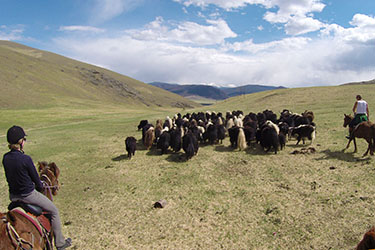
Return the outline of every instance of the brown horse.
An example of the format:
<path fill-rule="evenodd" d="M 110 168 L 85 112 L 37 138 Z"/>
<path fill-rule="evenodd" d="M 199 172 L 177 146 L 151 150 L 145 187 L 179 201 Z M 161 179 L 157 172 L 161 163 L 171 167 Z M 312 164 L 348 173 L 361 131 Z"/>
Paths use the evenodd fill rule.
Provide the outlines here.
<path fill-rule="evenodd" d="M 52 231 L 47 235 L 40 231 L 49 231 L 48 226 L 50 229 L 50 224 L 44 215 L 34 216 L 29 213 L 25 216 L 15 210 L 12 209 L 5 214 L 0 212 L 0 250 L 10 250 L 14 249 L 16 250 L 20 249 L 24 250 L 28 249 L 39 250 L 47 249 L 48 250 L 52 250 L 52 240 L 53 236 Z M 39 175 L 44 187 L 43 193 L 51 200 L 53 195 L 56 195 L 59 188 L 58 178 L 60 173 L 60 170 L 54 162 L 47 164 L 47 162 L 38 162 L 39 168 Z M 33 218 L 38 220 L 40 224 L 46 229 L 44 230 L 41 227 L 32 222 Z M 31 220 L 26 217 L 32 217 Z"/>
<path fill-rule="evenodd" d="M 356 248 L 356 250 L 362 250 L 375 249 L 375 229 L 373 226 L 369 231 L 364 234 L 363 238 L 359 243 Z"/>
<path fill-rule="evenodd" d="M 23 216 L 13 211 L 10 211 L 5 214 L 0 213 L 1 220 L 0 229 L 0 250 L 10 250 L 14 249 L 16 250 L 20 249 L 24 250 L 29 249 L 37 250 L 41 250 L 45 249 L 46 245 L 46 241 L 40 234 L 37 228 L 31 224 L 29 220 Z"/>
<path fill-rule="evenodd" d="M 363 138 L 367 141 L 368 145 L 367 151 L 364 153 L 363 157 L 367 155 L 370 150 L 370 155 L 373 155 L 374 151 L 375 135 L 375 124 L 369 121 L 365 121 L 357 125 L 353 128 L 349 127 L 350 138 L 346 148 L 342 150 L 344 151 L 349 148 L 351 141 L 353 141 L 355 149 L 354 152 L 355 154 L 357 151 L 357 147 L 355 138 Z M 344 122 L 343 126 L 346 127 L 348 126 L 350 122 L 354 119 L 351 115 L 348 115 L 344 114 Z"/>
<path fill-rule="evenodd" d="M 41 182 L 43 183 L 44 191 L 43 189 L 43 194 L 48 197 L 52 202 L 53 200 L 53 196 L 57 195 L 60 186 L 59 185 L 58 178 L 60 174 L 60 170 L 54 162 L 47 164 L 49 163 L 42 161 L 44 162 L 38 162 L 39 168 L 38 167 Z"/>

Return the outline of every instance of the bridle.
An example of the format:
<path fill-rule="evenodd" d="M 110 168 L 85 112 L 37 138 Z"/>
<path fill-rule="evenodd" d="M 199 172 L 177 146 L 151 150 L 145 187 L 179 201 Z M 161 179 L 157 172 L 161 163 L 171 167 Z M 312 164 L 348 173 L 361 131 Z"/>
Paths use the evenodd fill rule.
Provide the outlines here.
<path fill-rule="evenodd" d="M 10 239 L 12 244 L 16 249 L 17 250 L 21 249 L 22 250 L 29 250 L 34 248 L 34 236 L 35 235 L 31 234 L 32 238 L 32 242 L 30 242 L 26 240 L 21 237 L 20 236 L 15 229 L 11 224 L 5 217 L 2 218 L 2 222 L 6 224 L 6 231 Z M 30 248 L 26 248 L 22 245 L 26 244 L 30 246 Z"/>
<path fill-rule="evenodd" d="M 57 191 L 59 190 L 59 186 L 58 179 L 55 180 L 56 184 L 54 185 L 50 178 L 49 178 L 47 174 L 43 173 L 44 174 L 41 174 L 40 178 L 43 185 L 44 191 L 46 192 L 46 196 L 48 193 L 50 196 L 51 201 L 53 201 L 53 191 Z M 52 173 L 53 172 L 48 169 L 45 169 L 48 171 Z"/>

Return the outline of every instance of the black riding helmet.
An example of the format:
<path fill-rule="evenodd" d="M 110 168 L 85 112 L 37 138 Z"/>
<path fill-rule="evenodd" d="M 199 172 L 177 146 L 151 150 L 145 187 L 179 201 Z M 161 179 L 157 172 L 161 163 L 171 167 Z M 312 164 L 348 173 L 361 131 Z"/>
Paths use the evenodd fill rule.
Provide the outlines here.
<path fill-rule="evenodd" d="M 15 125 L 8 129 L 7 134 L 7 139 L 8 143 L 13 144 L 19 143 L 18 142 L 18 141 L 26 136 L 25 132 L 24 132 L 23 128 Z"/>

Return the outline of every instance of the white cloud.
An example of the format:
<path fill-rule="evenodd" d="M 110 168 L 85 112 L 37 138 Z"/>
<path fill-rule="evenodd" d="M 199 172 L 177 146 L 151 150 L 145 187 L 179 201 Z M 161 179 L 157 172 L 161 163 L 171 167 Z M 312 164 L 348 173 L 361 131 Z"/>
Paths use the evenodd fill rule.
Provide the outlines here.
<path fill-rule="evenodd" d="M 162 17 L 157 17 L 156 20 L 148 24 L 144 29 L 140 30 L 133 30 L 127 31 L 133 38 L 141 40 L 148 40 L 171 41 L 182 43 L 192 44 L 202 46 L 209 45 L 213 45 L 222 43 L 227 38 L 232 38 L 237 36 L 229 27 L 227 23 L 223 20 L 207 20 L 208 25 L 202 25 L 192 22 L 183 22 L 178 24 L 176 28 L 170 28 L 164 21 Z"/>
<path fill-rule="evenodd" d="M 106 30 L 90 26 L 61 26 L 59 29 L 59 31 L 70 31 L 87 32 L 100 33 L 105 31 Z"/>
<path fill-rule="evenodd" d="M 93 7 L 89 7 L 92 9 L 91 18 L 90 18 L 92 23 L 101 23 L 109 20 L 115 17 L 120 15 L 125 12 L 129 11 L 143 4 L 144 0 L 95 0 Z"/>
<path fill-rule="evenodd" d="M 1 25 L 0 28 L 0 40 L 7 40 L 11 41 L 24 40 L 23 34 L 24 32 L 24 27 L 19 25 L 18 25 L 15 27 L 10 27 L 5 25 Z"/>
<path fill-rule="evenodd" d="M 280 23 L 285 25 L 285 32 L 289 35 L 299 35 L 318 30 L 325 26 L 320 22 L 312 17 L 311 13 L 316 12 L 321 12 L 326 6 L 319 0 L 174 0 L 188 6 L 193 5 L 205 8 L 210 5 L 214 5 L 227 10 L 231 10 L 245 7 L 247 5 L 255 5 L 253 4 L 261 5 L 268 9 L 277 7 L 278 8 L 277 12 L 267 11 L 264 16 L 264 20 L 265 20 L 273 24 Z"/>
<path fill-rule="evenodd" d="M 299 37 L 293 37 L 291 38 L 287 38 L 280 40 L 264 43 L 258 43 L 260 44 L 253 43 L 253 40 L 250 40 L 242 42 L 235 42 L 232 44 L 226 44 L 225 51 L 229 51 L 240 52 L 238 51 L 248 52 L 253 54 L 262 53 L 267 53 L 281 51 L 295 51 L 304 48 L 311 40 L 311 38 Z"/>
<path fill-rule="evenodd" d="M 188 7 L 188 6 L 193 5 L 203 8 L 204 8 L 210 5 L 215 5 L 221 8 L 228 10 L 240 8 L 244 7 L 249 4 L 260 4 L 270 8 L 273 6 L 273 0 L 175 0 L 173 1 L 181 3 L 183 4 Z"/>
<path fill-rule="evenodd" d="M 336 39 L 344 41 L 348 43 L 367 44 L 373 47 L 375 46 L 375 18 L 373 17 L 361 14 L 355 14 L 350 24 L 355 27 L 349 28 L 344 28 L 336 24 L 329 25 L 324 29 L 321 32 L 323 36 L 334 36 Z"/>
<path fill-rule="evenodd" d="M 285 30 L 286 34 L 291 35 L 300 35 L 311 32 L 319 30 L 324 27 L 326 25 L 317 20 L 310 17 L 294 17 L 289 20 L 285 25 Z"/>
<path fill-rule="evenodd" d="M 371 55 L 375 55 L 375 35 L 374 18 L 369 16 L 356 14 L 350 23 L 353 27 L 345 28 L 336 24 L 327 25 L 321 29 L 321 36 L 317 38 L 309 38 L 301 36 L 287 38 L 265 43 L 255 43 L 251 40 L 232 43 L 228 41 L 223 42 L 225 38 L 231 37 L 229 29 L 217 36 L 219 29 L 228 27 L 224 20 L 209 21 L 207 26 L 187 22 L 181 23 L 172 29 L 162 18 L 158 18 L 141 30 L 128 30 L 120 36 L 112 35 L 108 38 L 107 33 L 98 33 L 95 39 L 84 39 L 68 37 L 61 37 L 55 40 L 55 46 L 61 49 L 65 55 L 90 63 L 97 64 L 145 82 L 160 81 L 182 83 L 215 83 L 219 85 L 233 84 L 237 85 L 248 84 L 281 85 L 292 87 L 324 85 L 331 85 L 353 81 L 374 79 L 375 61 Z M 202 45 L 221 43 L 220 48 L 207 48 Z"/>

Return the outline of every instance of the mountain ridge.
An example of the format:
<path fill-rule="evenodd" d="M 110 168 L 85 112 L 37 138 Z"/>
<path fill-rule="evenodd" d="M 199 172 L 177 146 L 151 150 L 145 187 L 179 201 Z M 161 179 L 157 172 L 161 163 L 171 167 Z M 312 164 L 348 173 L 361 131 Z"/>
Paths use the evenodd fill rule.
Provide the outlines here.
<path fill-rule="evenodd" d="M 189 96 L 200 96 L 204 98 L 207 98 L 215 100 L 224 100 L 235 96 L 254 93 L 264 91 L 277 89 L 281 89 L 286 88 L 282 86 L 274 87 L 276 86 L 254 85 L 250 84 L 237 87 L 220 87 L 198 84 L 194 84 L 182 85 L 173 83 L 155 82 L 151 82 L 150 85 L 158 87 L 185 97 L 189 98 Z"/>

